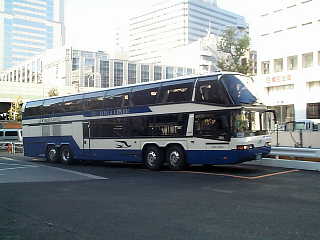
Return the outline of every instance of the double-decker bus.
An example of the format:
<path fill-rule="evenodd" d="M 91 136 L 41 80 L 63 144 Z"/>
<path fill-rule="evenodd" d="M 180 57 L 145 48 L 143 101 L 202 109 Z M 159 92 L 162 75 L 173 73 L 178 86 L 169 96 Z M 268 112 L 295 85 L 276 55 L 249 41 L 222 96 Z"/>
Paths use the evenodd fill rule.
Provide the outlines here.
<path fill-rule="evenodd" d="M 270 152 L 271 137 L 268 132 L 274 124 L 275 117 L 265 106 L 258 102 L 250 88 L 251 79 L 241 74 L 219 72 L 206 75 L 191 76 L 114 88 L 98 91 L 27 102 L 23 109 L 24 155 L 31 157 L 44 157 L 50 162 L 61 162 L 69 164 L 79 160 L 91 160 L 137 162 L 143 162 L 148 169 L 156 170 L 167 164 L 171 169 L 178 170 L 192 164 L 234 164 L 261 158 Z"/>

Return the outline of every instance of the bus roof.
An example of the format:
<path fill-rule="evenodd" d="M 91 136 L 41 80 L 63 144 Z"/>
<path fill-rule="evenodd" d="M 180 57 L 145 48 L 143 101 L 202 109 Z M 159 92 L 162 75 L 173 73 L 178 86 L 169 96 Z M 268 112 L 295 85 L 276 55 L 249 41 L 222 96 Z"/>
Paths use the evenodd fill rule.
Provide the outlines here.
<path fill-rule="evenodd" d="M 80 93 L 65 95 L 51 97 L 45 98 L 29 101 L 27 103 L 42 101 L 49 99 L 63 98 L 65 97 L 72 96 L 85 95 L 83 94 L 95 93 L 104 92 L 109 90 L 125 88 L 131 88 L 137 86 L 141 86 L 158 83 L 174 81 L 181 80 L 183 80 L 198 77 L 203 77 L 214 76 L 230 74 L 237 75 L 243 75 L 243 74 L 235 72 L 227 72 L 217 71 L 219 72 L 215 72 L 204 74 L 193 74 L 181 76 L 175 78 L 158 80 L 157 81 L 140 83 L 132 84 L 123 86 L 119 86 L 108 88 L 102 89 L 104 90 L 99 90 L 91 91 Z"/>

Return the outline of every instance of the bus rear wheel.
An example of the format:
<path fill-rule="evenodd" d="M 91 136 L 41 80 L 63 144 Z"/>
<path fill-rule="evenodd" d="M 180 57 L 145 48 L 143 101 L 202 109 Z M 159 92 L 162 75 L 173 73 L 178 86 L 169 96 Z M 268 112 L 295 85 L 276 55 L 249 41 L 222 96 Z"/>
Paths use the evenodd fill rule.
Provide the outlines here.
<path fill-rule="evenodd" d="M 162 167 L 163 161 L 164 160 L 162 151 L 159 147 L 155 146 L 148 146 L 144 152 L 144 163 L 147 168 L 151 170 L 158 170 Z"/>
<path fill-rule="evenodd" d="M 56 147 L 51 145 L 52 146 L 48 146 L 47 149 L 46 154 L 46 158 L 47 162 L 54 163 L 58 162 L 59 158 L 59 154 L 57 149 Z"/>
<path fill-rule="evenodd" d="M 61 151 L 61 159 L 62 163 L 69 165 L 73 164 L 74 162 L 73 155 L 69 147 L 67 146 L 62 146 Z"/>
<path fill-rule="evenodd" d="M 166 152 L 166 158 L 168 162 L 170 170 L 182 170 L 186 168 L 187 166 L 186 158 L 185 156 L 185 152 L 183 148 L 177 145 L 175 145 L 169 147 Z"/>

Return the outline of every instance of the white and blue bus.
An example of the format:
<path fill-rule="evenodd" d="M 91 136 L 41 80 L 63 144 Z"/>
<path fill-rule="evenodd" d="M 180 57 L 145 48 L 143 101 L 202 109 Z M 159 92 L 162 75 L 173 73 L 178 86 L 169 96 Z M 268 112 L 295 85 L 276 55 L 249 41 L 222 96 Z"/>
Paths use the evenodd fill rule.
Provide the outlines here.
<path fill-rule="evenodd" d="M 91 160 L 133 162 L 143 162 L 148 169 L 157 170 L 164 164 L 168 164 L 171 169 L 178 170 L 192 164 L 234 164 L 261 158 L 269 153 L 271 140 L 269 131 L 274 124 L 275 118 L 272 112 L 259 102 L 250 90 L 248 83 L 252 80 L 242 74 L 218 72 L 212 74 L 186 77 L 121 87 L 112 88 L 100 91 L 50 98 L 27 102 L 23 111 L 24 152 L 25 156 L 46 158 L 48 162 L 62 162 L 68 164 L 81 160 Z"/>

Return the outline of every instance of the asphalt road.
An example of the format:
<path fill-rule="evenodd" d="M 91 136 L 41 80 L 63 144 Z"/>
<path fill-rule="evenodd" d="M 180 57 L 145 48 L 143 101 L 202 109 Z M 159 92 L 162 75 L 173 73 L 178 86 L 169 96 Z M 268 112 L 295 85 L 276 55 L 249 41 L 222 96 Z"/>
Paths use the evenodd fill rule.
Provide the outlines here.
<path fill-rule="evenodd" d="M 320 210 L 319 206 L 320 192 L 320 176 L 318 172 L 244 165 L 217 167 L 194 167 L 184 172 L 175 172 L 164 170 L 160 172 L 154 172 L 144 169 L 142 165 L 124 164 L 99 164 L 67 166 L 59 164 L 53 165 L 19 156 L 0 155 L 0 240 L 78 240 L 133 239 L 220 239 L 254 240 L 275 239 L 320 239 Z"/>

